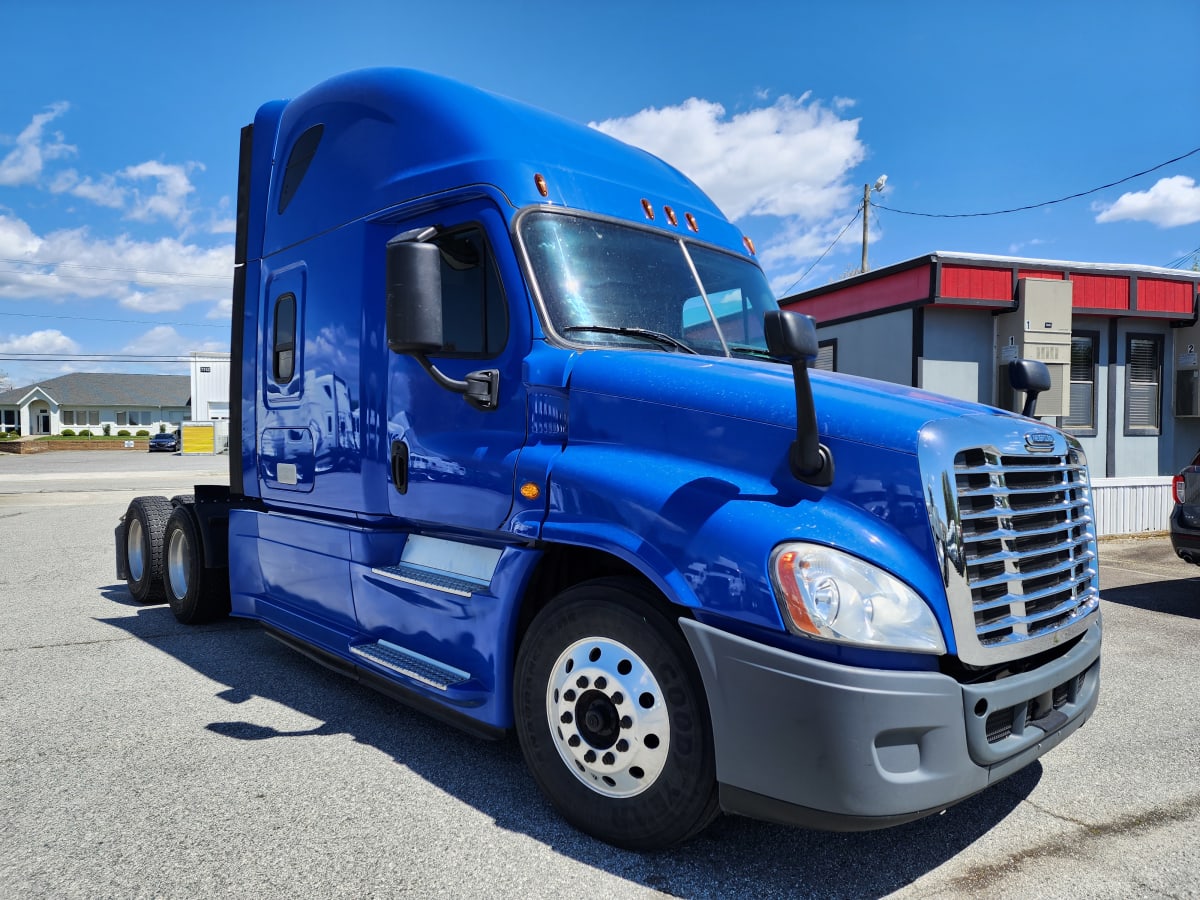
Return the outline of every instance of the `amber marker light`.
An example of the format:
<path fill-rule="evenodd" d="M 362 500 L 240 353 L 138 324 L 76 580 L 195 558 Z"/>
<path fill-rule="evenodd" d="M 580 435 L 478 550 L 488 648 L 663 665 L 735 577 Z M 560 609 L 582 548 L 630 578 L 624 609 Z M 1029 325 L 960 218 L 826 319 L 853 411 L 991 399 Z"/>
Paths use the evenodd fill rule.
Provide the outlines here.
<path fill-rule="evenodd" d="M 641 202 L 644 213 L 649 220 L 654 220 L 655 216 L 654 210 L 652 205 L 648 199 L 643 198 Z"/>
<path fill-rule="evenodd" d="M 802 631 L 818 636 L 822 633 L 812 620 L 804 603 L 802 591 L 796 579 L 796 566 L 799 555 L 796 551 L 786 551 L 778 555 L 775 561 L 775 572 L 777 583 L 783 594 L 788 613 L 796 627 Z M 801 562 L 802 567 L 808 564 Z"/>
<path fill-rule="evenodd" d="M 520 493 L 522 497 L 528 500 L 536 500 L 540 495 L 540 489 L 535 483 L 527 482 L 520 486 Z"/>
<path fill-rule="evenodd" d="M 676 215 L 672 207 L 668 206 L 664 206 L 664 212 L 669 223 L 673 226 L 677 226 L 678 223 Z"/>
<path fill-rule="evenodd" d="M 539 173 L 534 176 L 535 185 L 541 196 L 546 197 L 548 196 L 548 188 L 546 180 L 542 174 Z"/>
<path fill-rule="evenodd" d="M 750 255 L 755 256 L 756 252 L 754 242 L 747 236 L 743 236 L 743 243 Z"/>
<path fill-rule="evenodd" d="M 698 225 L 694 216 L 689 212 L 685 214 L 685 219 L 689 228 L 693 232 L 698 233 Z"/>

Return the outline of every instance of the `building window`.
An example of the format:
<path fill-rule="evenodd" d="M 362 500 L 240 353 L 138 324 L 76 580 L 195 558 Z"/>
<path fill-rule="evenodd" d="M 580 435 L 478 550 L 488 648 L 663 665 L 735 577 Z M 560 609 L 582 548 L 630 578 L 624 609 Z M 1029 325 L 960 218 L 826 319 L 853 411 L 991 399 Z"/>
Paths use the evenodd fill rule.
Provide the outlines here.
<path fill-rule="evenodd" d="M 1132 334 L 1127 336 L 1126 349 L 1126 412 L 1125 435 L 1158 435 L 1160 430 L 1161 385 L 1163 340 L 1161 336 Z"/>
<path fill-rule="evenodd" d="M 100 422 L 100 414 L 99 410 L 92 410 L 87 412 L 87 424 L 93 426 L 99 426 Z M 81 420 L 80 424 L 83 424 Z"/>
<path fill-rule="evenodd" d="M 811 367 L 816 369 L 833 372 L 837 370 L 837 338 L 819 342 L 819 346 L 818 353 Z"/>
<path fill-rule="evenodd" d="M 1069 413 L 1063 420 L 1063 428 L 1075 434 L 1096 434 L 1096 405 L 1097 349 L 1099 342 L 1099 332 L 1077 332 L 1072 335 L 1069 374 Z"/>
<path fill-rule="evenodd" d="M 64 409 L 60 411 L 60 423 L 64 426 L 73 426 L 76 424 L 75 419 L 75 411 Z"/>
<path fill-rule="evenodd" d="M 16 426 L 17 422 L 17 410 L 7 409 L 0 412 L 0 416 L 2 416 L 2 423 L 4 426 L 11 427 Z"/>
<path fill-rule="evenodd" d="M 273 380 L 279 384 L 286 384 L 292 381 L 295 371 L 295 361 L 294 356 L 296 332 L 296 299 L 294 294 L 288 292 L 276 300 L 274 314 L 274 336 L 272 352 L 272 370 Z"/>
<path fill-rule="evenodd" d="M 117 411 L 115 416 L 117 426 L 124 426 L 128 425 L 128 413 L 125 411 Z"/>

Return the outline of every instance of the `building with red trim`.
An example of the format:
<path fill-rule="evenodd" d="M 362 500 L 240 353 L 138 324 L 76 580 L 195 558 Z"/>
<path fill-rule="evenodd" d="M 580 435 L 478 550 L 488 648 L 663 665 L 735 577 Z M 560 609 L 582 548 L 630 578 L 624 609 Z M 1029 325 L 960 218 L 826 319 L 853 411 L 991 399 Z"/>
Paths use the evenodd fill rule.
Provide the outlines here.
<path fill-rule="evenodd" d="M 1170 475 L 1189 462 L 1200 447 L 1200 327 L 1196 326 L 1199 273 L 1144 266 L 1084 263 L 965 254 L 938 251 L 781 299 L 780 305 L 815 317 L 821 346 L 819 367 L 885 380 L 1006 408 L 1019 408 L 1006 377 L 1008 360 L 1018 356 L 1044 359 L 1051 367 L 1054 385 L 1039 401 L 1038 416 L 1077 436 L 1087 453 L 1093 477 L 1126 478 Z"/>

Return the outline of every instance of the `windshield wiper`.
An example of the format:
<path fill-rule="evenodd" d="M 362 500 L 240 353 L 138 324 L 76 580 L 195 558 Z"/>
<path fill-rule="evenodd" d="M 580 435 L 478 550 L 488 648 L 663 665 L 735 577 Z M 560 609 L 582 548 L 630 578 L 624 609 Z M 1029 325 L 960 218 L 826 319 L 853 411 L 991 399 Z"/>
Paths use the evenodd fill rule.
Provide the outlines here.
<path fill-rule="evenodd" d="M 742 354 L 761 359 L 778 362 L 781 361 L 778 357 L 774 356 L 768 351 L 762 348 L 745 346 L 729 345 L 730 352 L 734 354 Z"/>
<path fill-rule="evenodd" d="M 652 330 L 634 327 L 620 327 L 597 325 L 573 325 L 562 327 L 561 331 L 565 333 L 570 332 L 581 331 L 637 337 L 649 340 L 663 346 L 687 353 L 696 354 L 696 350 L 679 340 L 669 335 Z"/>

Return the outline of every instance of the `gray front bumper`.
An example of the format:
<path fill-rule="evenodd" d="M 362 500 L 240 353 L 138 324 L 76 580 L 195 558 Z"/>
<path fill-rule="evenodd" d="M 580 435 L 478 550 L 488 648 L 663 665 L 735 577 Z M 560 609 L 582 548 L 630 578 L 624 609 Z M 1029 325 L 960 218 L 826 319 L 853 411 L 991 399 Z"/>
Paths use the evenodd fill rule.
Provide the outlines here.
<path fill-rule="evenodd" d="M 689 619 L 680 620 L 704 681 L 713 725 L 722 807 L 731 812 L 784 823 L 839 830 L 886 827 L 944 809 L 1033 762 L 1083 724 L 1093 711 L 1098 698 L 1101 627 L 1098 613 L 1095 622 L 1070 652 L 1031 671 L 984 684 L 964 685 L 941 673 L 865 669 L 819 661 L 756 643 Z"/>

